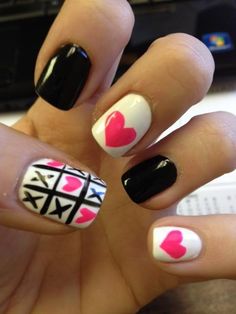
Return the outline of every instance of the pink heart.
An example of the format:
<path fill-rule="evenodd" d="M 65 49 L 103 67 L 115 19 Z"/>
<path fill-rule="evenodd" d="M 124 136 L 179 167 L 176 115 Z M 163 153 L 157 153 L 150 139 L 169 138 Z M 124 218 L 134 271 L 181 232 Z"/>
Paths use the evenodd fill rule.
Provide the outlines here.
<path fill-rule="evenodd" d="M 177 230 L 173 231 L 171 231 L 164 240 L 160 246 L 165 252 L 173 258 L 177 259 L 183 257 L 185 254 L 187 250 L 186 247 L 182 246 L 181 243 L 183 240 L 183 236 L 181 231 Z"/>
<path fill-rule="evenodd" d="M 46 164 L 53 167 L 59 167 L 64 166 L 64 163 L 57 161 L 53 160 L 49 162 Z"/>
<path fill-rule="evenodd" d="M 112 113 L 107 117 L 105 126 L 106 126 L 105 130 L 105 134 L 106 146 L 113 147 L 119 147 L 123 146 L 128 145 L 133 142 L 136 138 L 137 136 L 136 132 L 134 128 L 125 128 L 125 118 L 123 114 L 118 111 L 115 111 Z"/>
<path fill-rule="evenodd" d="M 62 189 L 67 192 L 71 192 L 75 191 L 81 187 L 82 183 L 78 178 L 71 176 L 66 176 L 65 178 L 67 182 L 63 187 Z"/>
<path fill-rule="evenodd" d="M 76 221 L 76 223 L 81 224 L 79 223 L 83 223 L 93 220 L 96 216 L 96 214 L 88 209 L 87 208 L 84 208 L 80 209 L 80 214 L 81 212 L 82 216 L 77 218 Z"/>

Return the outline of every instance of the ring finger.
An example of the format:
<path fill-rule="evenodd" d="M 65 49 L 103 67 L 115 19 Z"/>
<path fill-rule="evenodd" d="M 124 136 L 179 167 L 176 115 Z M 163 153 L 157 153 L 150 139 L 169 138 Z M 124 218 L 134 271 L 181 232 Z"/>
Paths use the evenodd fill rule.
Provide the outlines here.
<path fill-rule="evenodd" d="M 152 209 L 162 209 L 171 206 L 196 189 L 219 176 L 234 170 L 236 166 L 235 157 L 236 137 L 235 120 L 235 116 L 231 114 L 222 112 L 216 112 L 195 117 L 184 126 L 180 128 L 153 146 L 149 149 L 130 160 L 122 177 L 123 186 L 132 200 L 137 203 L 143 203 L 143 206 Z"/>

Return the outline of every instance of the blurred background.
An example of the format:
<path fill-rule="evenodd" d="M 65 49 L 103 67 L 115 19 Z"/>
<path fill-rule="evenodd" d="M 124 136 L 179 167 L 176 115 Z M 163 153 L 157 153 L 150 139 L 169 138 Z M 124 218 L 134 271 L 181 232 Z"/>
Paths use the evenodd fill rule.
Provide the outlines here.
<path fill-rule="evenodd" d="M 216 77 L 235 75 L 236 71 L 236 1 L 232 0 L 165 0 L 130 0 L 136 16 L 136 21 L 132 37 L 123 57 L 117 76 L 121 75 L 147 48 L 153 40 L 170 33 L 179 32 L 185 32 L 194 35 L 204 42 L 213 53 L 216 63 Z M 0 58 L 0 112 L 23 110 L 30 106 L 35 97 L 33 82 L 34 65 L 40 47 L 63 1 L 59 0 L 0 0 L 0 37 L 1 41 Z"/>
<path fill-rule="evenodd" d="M 203 41 L 213 54 L 216 64 L 216 70 L 213 85 L 208 95 L 201 105 L 194 108 L 177 123 L 178 127 L 196 114 L 211 111 L 224 110 L 236 113 L 236 0 L 130 0 L 136 19 L 134 30 L 130 41 L 126 49 L 117 73 L 116 79 L 126 71 L 137 58 L 143 54 L 153 40 L 170 33 L 183 32 L 193 35 Z M 49 29 L 62 4 L 63 0 L 0 0 L 0 38 L 1 42 L 0 57 L 0 121 L 7 124 L 11 124 L 29 108 L 36 97 L 33 84 L 34 66 L 38 52 Z M 160 297 L 145 308 L 139 314 L 232 314 L 236 313 L 236 282 L 227 280 L 217 280 L 208 282 L 188 285 L 168 292 Z M 193 194 L 182 202 L 178 208 L 177 214 L 185 215 L 215 214 L 220 207 L 221 213 L 236 213 L 236 174 L 228 176 L 220 193 L 216 185 L 212 184 Z"/>

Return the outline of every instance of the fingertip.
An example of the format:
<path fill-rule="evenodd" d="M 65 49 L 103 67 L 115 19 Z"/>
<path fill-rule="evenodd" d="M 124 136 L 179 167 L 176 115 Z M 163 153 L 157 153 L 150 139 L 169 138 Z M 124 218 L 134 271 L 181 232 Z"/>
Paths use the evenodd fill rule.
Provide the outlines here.
<path fill-rule="evenodd" d="M 155 222 L 153 224 L 150 228 L 148 234 L 148 248 L 150 256 L 156 264 L 160 268 L 168 273 L 179 276 L 180 280 L 183 277 L 195 278 L 203 276 L 208 276 L 205 266 L 206 262 L 206 254 L 207 246 L 206 233 L 203 232 L 196 218 L 190 217 L 185 217 L 172 216 L 168 217 L 162 218 Z"/>
<path fill-rule="evenodd" d="M 117 68 L 116 60 L 119 56 L 128 42 L 131 34 L 134 22 L 134 17 L 130 6 L 126 0 L 118 1 L 110 0 L 105 3 L 102 1 L 79 1 L 67 0 L 64 4 L 53 24 L 41 49 L 38 56 L 35 69 L 35 80 L 36 90 L 39 96 L 52 105 L 62 110 L 68 110 L 80 103 L 93 97 L 94 93 L 98 90 L 105 80 L 109 81 L 108 74 L 112 78 Z M 93 19 L 89 18 L 93 15 Z"/>
<path fill-rule="evenodd" d="M 234 215 L 211 215 L 209 216 L 198 216 L 194 217 L 180 216 L 166 217 L 154 222 L 149 231 L 148 236 L 148 249 L 151 257 L 159 268 L 171 274 L 178 276 L 180 280 L 186 278 L 199 280 L 206 279 L 229 278 L 235 278 L 235 267 L 236 255 L 233 250 L 235 234 L 235 228 Z"/>

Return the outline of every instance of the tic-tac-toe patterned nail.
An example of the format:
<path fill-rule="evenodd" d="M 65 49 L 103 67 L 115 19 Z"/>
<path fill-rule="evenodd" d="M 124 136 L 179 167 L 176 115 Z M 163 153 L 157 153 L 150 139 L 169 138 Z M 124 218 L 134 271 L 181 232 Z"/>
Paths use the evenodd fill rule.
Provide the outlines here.
<path fill-rule="evenodd" d="M 34 212 L 58 222 L 78 228 L 86 228 L 93 222 L 97 215 L 106 193 L 106 183 L 99 178 L 79 169 L 70 166 L 58 161 L 49 159 L 41 159 L 31 164 L 28 168 L 24 176 L 19 189 L 19 198 L 28 209 Z"/>
<path fill-rule="evenodd" d="M 151 124 L 152 119 L 152 115 L 149 103 L 147 101 L 143 96 L 135 94 L 129 94 L 122 98 L 109 109 L 94 125 L 92 129 L 92 133 L 95 139 L 102 148 L 109 154 L 114 157 L 118 157 L 122 156 L 138 143 L 148 130 Z"/>

